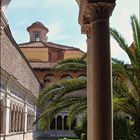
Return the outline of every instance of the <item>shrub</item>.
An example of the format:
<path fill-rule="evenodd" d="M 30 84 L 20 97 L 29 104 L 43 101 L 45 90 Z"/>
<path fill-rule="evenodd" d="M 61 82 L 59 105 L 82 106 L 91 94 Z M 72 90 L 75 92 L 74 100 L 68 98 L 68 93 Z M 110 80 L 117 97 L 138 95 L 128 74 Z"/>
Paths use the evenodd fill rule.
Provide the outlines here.
<path fill-rule="evenodd" d="M 138 140 L 138 139 L 132 126 L 130 123 L 130 120 L 128 118 L 120 117 L 114 117 L 114 121 L 113 119 L 114 125 L 113 123 L 114 127 L 113 129 L 114 135 L 113 133 L 114 140 Z"/>

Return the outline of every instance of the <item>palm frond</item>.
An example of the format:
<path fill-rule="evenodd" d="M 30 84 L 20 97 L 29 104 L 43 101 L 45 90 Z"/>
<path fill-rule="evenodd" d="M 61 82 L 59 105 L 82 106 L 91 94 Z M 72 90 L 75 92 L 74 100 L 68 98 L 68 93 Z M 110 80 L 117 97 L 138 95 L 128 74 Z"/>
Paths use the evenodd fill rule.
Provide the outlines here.
<path fill-rule="evenodd" d="M 140 25 L 135 15 L 134 15 L 132 16 L 131 17 L 131 23 L 133 32 L 133 36 L 135 44 L 135 46 L 140 54 Z"/>
<path fill-rule="evenodd" d="M 78 70 L 86 70 L 86 64 L 87 64 L 86 60 L 80 58 L 76 58 L 74 59 L 66 59 L 59 61 L 55 67 L 55 70 L 58 71 L 64 72 L 65 71 L 70 71 L 75 70 L 73 71 Z"/>
<path fill-rule="evenodd" d="M 72 105 L 72 109 L 71 107 L 68 115 L 68 125 L 71 125 L 75 119 L 78 115 L 84 113 L 82 112 L 86 111 L 87 107 L 87 103 L 85 99 L 83 103 L 81 103 L 77 104 L 73 106 Z"/>
<path fill-rule="evenodd" d="M 112 36 L 117 42 L 122 49 L 126 52 L 132 62 L 133 60 L 133 54 L 129 49 L 129 47 L 127 43 L 124 38 L 123 38 L 121 34 L 118 33 L 116 29 L 110 28 L 110 33 Z"/>
<path fill-rule="evenodd" d="M 49 102 L 52 98 L 52 101 L 58 100 L 64 96 L 64 95 L 68 94 L 73 91 L 84 89 L 86 88 L 86 83 L 87 83 L 86 79 L 73 79 L 69 80 L 63 80 L 53 83 L 50 85 L 49 86 L 39 97 L 38 101 L 40 105 L 42 105 L 46 102 L 48 101 Z"/>

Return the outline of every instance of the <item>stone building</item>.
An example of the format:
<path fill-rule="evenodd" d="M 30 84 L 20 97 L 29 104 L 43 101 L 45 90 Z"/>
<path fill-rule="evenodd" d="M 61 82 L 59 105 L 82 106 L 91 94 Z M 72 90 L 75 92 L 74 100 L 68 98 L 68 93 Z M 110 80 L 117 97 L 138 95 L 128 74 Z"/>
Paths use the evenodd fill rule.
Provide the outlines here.
<path fill-rule="evenodd" d="M 25 56 L 28 60 L 36 76 L 41 84 L 42 88 L 46 87 L 49 83 L 63 79 L 67 79 L 80 78 L 86 78 L 86 71 L 77 71 L 61 72 L 57 72 L 53 70 L 54 65 L 60 60 L 70 58 L 77 58 L 82 57 L 83 53 L 80 49 L 73 47 L 58 44 L 50 42 L 47 41 L 47 34 L 49 31 L 49 29 L 45 27 L 42 23 L 38 22 L 36 22 L 27 28 L 27 30 L 29 33 L 29 38 L 30 36 L 29 42 L 19 44 L 20 49 L 21 49 Z M 67 126 L 66 119 L 67 121 L 67 116 L 68 112 L 67 111 L 63 111 L 55 117 L 50 126 L 49 130 L 46 131 L 46 135 L 49 136 L 74 136 L 73 130 L 75 129 L 75 126 L 78 121 L 78 117 L 76 121 L 71 125 L 73 126 Z"/>
<path fill-rule="evenodd" d="M 1 80 L 0 85 L 0 139 L 3 140 L 33 140 L 33 126 L 32 124 L 36 117 L 36 103 L 40 88 L 40 84 L 37 78 L 34 74 L 32 69 L 28 61 L 20 49 L 16 42 L 12 36 L 7 20 L 4 13 L 4 9 L 6 8 L 10 1 L 11 0 L 4 0 L 6 1 L 1 1 L 0 18 L 0 52 L 1 50 L 0 76 Z"/>

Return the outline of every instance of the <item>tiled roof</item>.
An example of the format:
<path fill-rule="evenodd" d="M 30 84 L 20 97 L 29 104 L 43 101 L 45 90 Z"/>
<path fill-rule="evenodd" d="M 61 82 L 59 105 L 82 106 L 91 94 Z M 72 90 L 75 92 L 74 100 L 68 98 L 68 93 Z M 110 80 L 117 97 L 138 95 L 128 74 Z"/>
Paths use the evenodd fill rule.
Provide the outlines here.
<path fill-rule="evenodd" d="M 44 62 L 30 62 L 31 67 L 34 69 L 50 69 L 54 68 L 54 67 L 56 63 Z"/>
<path fill-rule="evenodd" d="M 34 47 L 32 48 L 37 47 L 47 47 L 45 46 L 44 45 L 42 42 L 38 41 L 35 42 L 28 42 L 20 44 L 18 45 L 21 47 L 26 47 L 24 48 L 29 47 Z"/>
<path fill-rule="evenodd" d="M 29 42 L 20 44 L 19 45 L 22 49 L 24 47 L 25 48 L 32 47 L 30 48 L 42 47 L 53 48 L 67 50 L 75 50 L 82 51 L 80 49 L 75 47 L 63 45 L 58 44 L 50 42 L 46 42 L 37 41 L 33 42 Z"/>
<path fill-rule="evenodd" d="M 79 50 L 81 49 L 70 46 L 62 45 L 50 42 L 43 42 L 45 45 L 51 48 L 55 48 L 67 50 Z"/>

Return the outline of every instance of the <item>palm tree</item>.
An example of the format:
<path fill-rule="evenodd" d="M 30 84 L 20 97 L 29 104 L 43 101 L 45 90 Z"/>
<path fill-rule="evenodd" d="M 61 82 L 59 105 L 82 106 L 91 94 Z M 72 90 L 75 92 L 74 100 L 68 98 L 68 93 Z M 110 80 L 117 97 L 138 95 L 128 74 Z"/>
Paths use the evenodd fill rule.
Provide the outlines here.
<path fill-rule="evenodd" d="M 114 38 L 119 44 L 120 47 L 126 52 L 130 59 L 131 63 L 132 64 L 125 64 L 125 63 L 121 61 L 116 59 L 112 59 L 113 77 L 113 94 L 114 96 L 113 101 L 114 113 L 122 111 L 126 114 L 128 114 L 133 118 L 134 122 L 134 127 L 136 130 L 140 138 L 140 127 L 139 129 L 140 123 L 140 26 L 135 16 L 131 16 L 131 23 L 133 31 L 134 41 L 133 46 L 129 47 L 125 40 L 116 30 L 111 28 L 110 31 L 111 34 Z M 86 112 L 87 104 L 86 100 L 86 96 L 74 96 L 76 95 L 71 93 L 74 91 L 85 90 L 86 88 L 86 80 L 80 79 L 72 79 L 74 80 L 64 81 L 59 81 L 55 83 L 53 83 L 46 89 L 40 94 L 38 102 L 43 107 L 43 111 L 42 115 L 37 119 L 42 121 L 39 121 L 46 126 L 43 127 L 48 127 L 45 125 L 49 124 L 55 115 L 62 110 L 65 109 L 69 108 L 70 109 L 69 116 L 69 123 L 71 122 L 76 115 L 82 112 Z M 59 62 L 58 63 L 55 68 L 55 69 L 60 71 L 79 70 L 86 70 L 86 61 L 85 57 L 80 58 L 82 59 L 73 59 L 63 60 Z M 43 122 L 46 121 L 46 123 Z M 46 119 L 47 116 L 47 121 Z"/>
<path fill-rule="evenodd" d="M 114 76 L 113 82 L 114 80 L 113 84 L 114 100 L 113 98 L 114 111 L 122 111 L 125 113 L 130 115 L 134 120 L 134 128 L 136 129 L 137 133 L 139 136 L 140 138 L 140 24 L 139 24 L 137 19 L 135 16 L 131 16 L 131 22 L 133 34 L 134 41 L 130 48 L 125 40 L 116 30 L 111 28 L 110 31 L 110 32 L 113 37 L 117 42 L 119 45 L 125 52 L 128 56 L 130 60 L 131 64 L 126 64 L 123 62 L 119 60 L 115 59 L 113 59 L 112 67 L 113 71 L 113 78 Z"/>
<path fill-rule="evenodd" d="M 68 120 L 68 125 L 71 125 L 77 115 L 81 113 L 86 112 L 87 104 L 86 92 L 87 80 L 85 79 L 74 79 L 70 80 L 61 80 L 51 84 L 45 89 L 40 93 L 38 101 L 38 106 L 40 106 L 43 111 L 43 112 L 40 117 L 36 120 L 36 122 L 39 120 L 41 128 L 43 129 L 47 128 L 50 123 L 57 113 L 58 113 L 65 109 L 69 109 Z M 82 58 L 72 59 L 61 60 L 55 67 L 55 70 L 58 71 L 64 71 L 81 70 L 85 70 L 86 72 L 86 61 L 84 55 Z"/>

